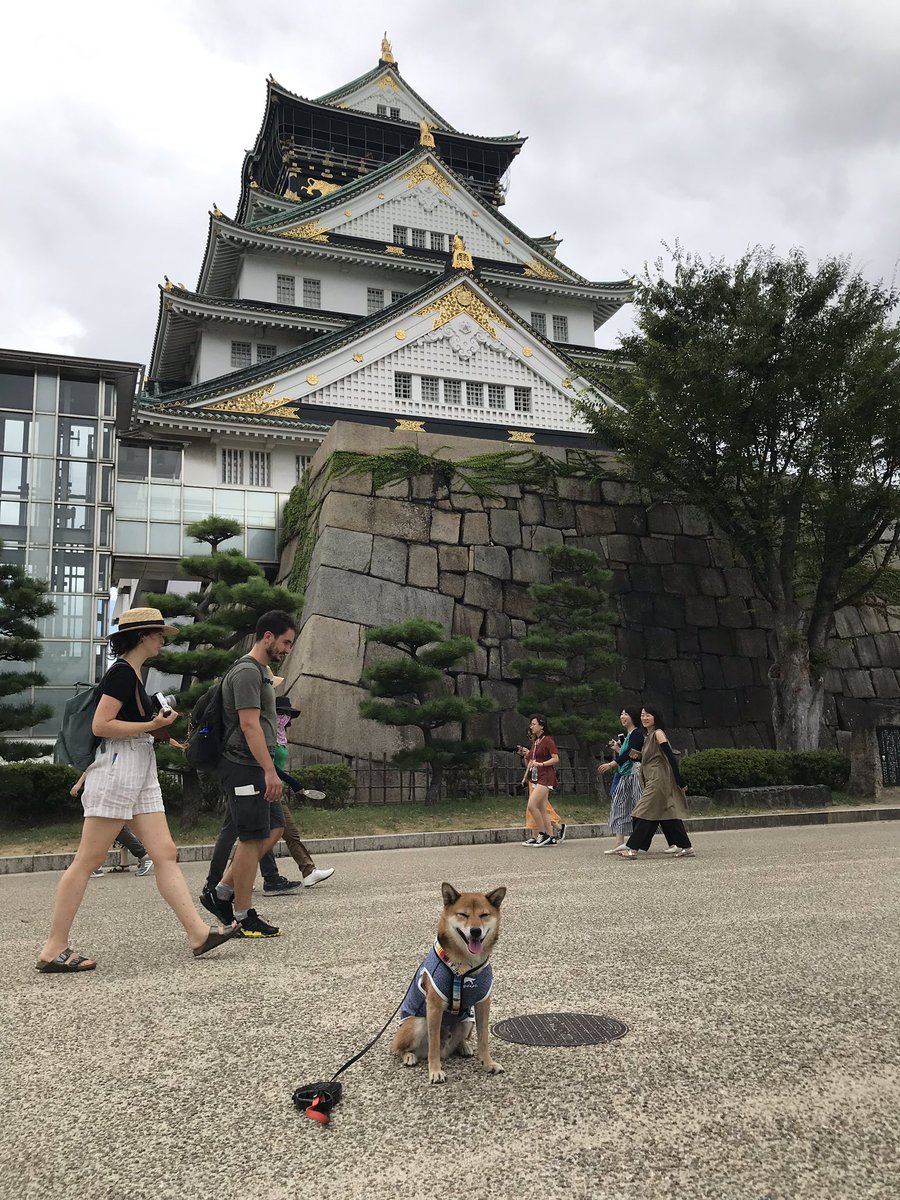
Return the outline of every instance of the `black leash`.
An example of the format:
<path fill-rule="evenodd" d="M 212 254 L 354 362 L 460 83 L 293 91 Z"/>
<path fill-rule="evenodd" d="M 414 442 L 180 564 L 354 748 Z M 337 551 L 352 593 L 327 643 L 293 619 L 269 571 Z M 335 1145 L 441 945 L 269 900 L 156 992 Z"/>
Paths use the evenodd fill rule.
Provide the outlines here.
<path fill-rule="evenodd" d="M 362 1057 L 377 1043 L 400 1010 L 408 992 L 408 987 L 401 1000 L 377 1034 L 359 1051 L 344 1063 L 329 1080 L 300 1086 L 292 1094 L 292 1102 L 309 1117 L 325 1125 L 329 1123 L 331 1111 L 342 1098 L 343 1085 L 337 1081 L 339 1076 Z M 415 982 L 419 971 L 418 965 L 410 983 Z"/>

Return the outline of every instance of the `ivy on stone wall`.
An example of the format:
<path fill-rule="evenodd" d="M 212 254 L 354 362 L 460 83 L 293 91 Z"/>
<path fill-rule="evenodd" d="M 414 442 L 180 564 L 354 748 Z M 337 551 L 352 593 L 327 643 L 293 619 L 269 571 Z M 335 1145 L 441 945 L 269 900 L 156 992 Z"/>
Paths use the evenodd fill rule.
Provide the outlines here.
<path fill-rule="evenodd" d="M 307 476 L 292 489 L 283 513 L 280 549 L 296 536 L 297 542 L 293 564 L 285 584 L 290 591 L 303 593 L 306 587 L 310 564 L 315 544 L 318 513 L 320 502 L 312 495 Z"/>

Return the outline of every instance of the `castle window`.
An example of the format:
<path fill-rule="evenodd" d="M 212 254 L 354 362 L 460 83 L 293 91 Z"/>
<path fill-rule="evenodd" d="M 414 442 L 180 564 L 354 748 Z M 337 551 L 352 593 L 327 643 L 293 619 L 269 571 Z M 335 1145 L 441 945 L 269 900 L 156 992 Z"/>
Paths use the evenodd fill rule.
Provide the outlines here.
<path fill-rule="evenodd" d="M 422 377 L 421 382 L 421 399 L 423 403 L 428 403 L 437 404 L 439 401 L 439 390 L 440 382 L 438 378 L 432 377 Z"/>
<path fill-rule="evenodd" d="M 223 449 L 221 453 L 221 480 L 222 484 L 243 485 L 244 477 L 244 451 L 235 449 Z"/>
<path fill-rule="evenodd" d="M 461 404 L 461 381 L 457 379 L 444 379 L 443 383 L 444 387 L 444 402 L 449 405 L 458 406 Z"/>
<path fill-rule="evenodd" d="M 501 410 L 505 409 L 505 389 L 504 385 L 492 384 L 488 384 L 488 407 L 495 410 Z"/>
<path fill-rule="evenodd" d="M 247 342 L 232 341 L 231 346 L 231 367 L 238 369 L 251 366 L 252 347 L 251 343 Z"/>
<path fill-rule="evenodd" d="M 430 250 L 444 252 L 446 249 L 446 234 L 439 232 L 431 231 L 429 235 L 430 243 Z"/>
<path fill-rule="evenodd" d="M 296 482 L 300 484 L 308 471 L 311 460 L 311 455 L 295 455 L 296 477 Z"/>
<path fill-rule="evenodd" d="M 569 335 L 568 332 L 568 316 L 552 315 L 553 340 L 556 342 L 568 342 Z"/>
<path fill-rule="evenodd" d="M 291 275 L 278 274 L 276 285 L 276 297 L 277 303 L 291 305 L 295 305 L 295 277 Z"/>
<path fill-rule="evenodd" d="M 425 229 L 415 228 L 410 229 L 411 239 L 411 244 L 413 248 L 426 248 Z"/>
<path fill-rule="evenodd" d="M 252 486 L 269 488 L 270 484 L 270 455 L 267 451 L 247 451 L 248 457 L 248 484 Z"/>
<path fill-rule="evenodd" d="M 522 413 L 531 413 L 531 389 L 528 387 L 517 387 L 514 388 L 514 411 Z"/>
<path fill-rule="evenodd" d="M 534 329 L 541 335 L 546 336 L 547 328 L 546 314 L 539 312 L 531 312 L 531 323 Z"/>
<path fill-rule="evenodd" d="M 381 117 L 387 117 L 387 106 L 383 104 L 377 104 L 377 115 Z"/>
<path fill-rule="evenodd" d="M 410 400 L 412 397 L 412 377 L 409 373 L 399 372 L 395 372 L 394 377 L 394 395 L 396 399 L 405 400 Z"/>
<path fill-rule="evenodd" d="M 257 362 L 262 362 L 274 359 L 277 355 L 277 346 L 270 344 L 257 344 Z"/>
<path fill-rule="evenodd" d="M 390 107 L 390 114 L 391 118 L 395 120 L 399 120 L 401 116 L 400 107 Z"/>
<path fill-rule="evenodd" d="M 321 281 L 317 279 L 303 278 L 303 305 L 308 308 L 313 308 L 317 309 L 321 308 Z"/>
<path fill-rule="evenodd" d="M 397 245 L 407 245 L 407 227 L 403 226 L 395 225 L 393 227 L 393 242 Z"/>
<path fill-rule="evenodd" d="M 396 303 L 409 293 L 404 291 L 392 290 L 391 293 L 391 304 Z"/>
<path fill-rule="evenodd" d="M 466 382 L 466 403 L 467 407 L 483 407 L 484 402 L 483 391 L 484 385 L 480 383 Z"/>
<path fill-rule="evenodd" d="M 367 314 L 370 315 L 380 311 L 385 307 L 384 290 L 379 288 L 367 288 Z"/>

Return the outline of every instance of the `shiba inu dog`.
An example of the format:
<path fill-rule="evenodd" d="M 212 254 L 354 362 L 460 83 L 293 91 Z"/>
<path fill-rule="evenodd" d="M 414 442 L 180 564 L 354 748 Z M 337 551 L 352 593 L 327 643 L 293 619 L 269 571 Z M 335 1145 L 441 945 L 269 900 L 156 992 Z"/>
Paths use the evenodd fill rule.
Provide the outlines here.
<path fill-rule="evenodd" d="M 472 1038 L 473 1030 L 477 1030 L 477 1054 L 485 1070 L 493 1075 L 504 1070 L 490 1055 L 489 1015 L 493 978 L 489 960 L 499 933 L 501 904 L 506 894 L 506 887 L 498 887 L 488 894 L 470 892 L 460 893 L 446 881 L 442 885 L 443 906 L 435 945 L 417 971 L 401 1007 L 401 1023 L 391 1042 L 391 1052 L 401 1057 L 404 1066 L 414 1066 L 427 1055 L 430 1084 L 444 1083 L 446 1078 L 440 1062 L 454 1053 L 468 1058 L 476 1052 Z"/>

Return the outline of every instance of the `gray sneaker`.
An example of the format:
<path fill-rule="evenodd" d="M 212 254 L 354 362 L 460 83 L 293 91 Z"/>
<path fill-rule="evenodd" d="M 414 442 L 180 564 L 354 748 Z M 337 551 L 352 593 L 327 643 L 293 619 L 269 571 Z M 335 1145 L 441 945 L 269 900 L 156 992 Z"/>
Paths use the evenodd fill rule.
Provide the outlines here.
<path fill-rule="evenodd" d="M 136 873 L 137 877 L 143 877 L 151 873 L 154 867 L 153 860 L 147 855 L 139 861 L 138 869 Z"/>
<path fill-rule="evenodd" d="M 91 872 L 90 878 L 94 879 L 104 877 L 105 871 L 99 867 Z"/>

